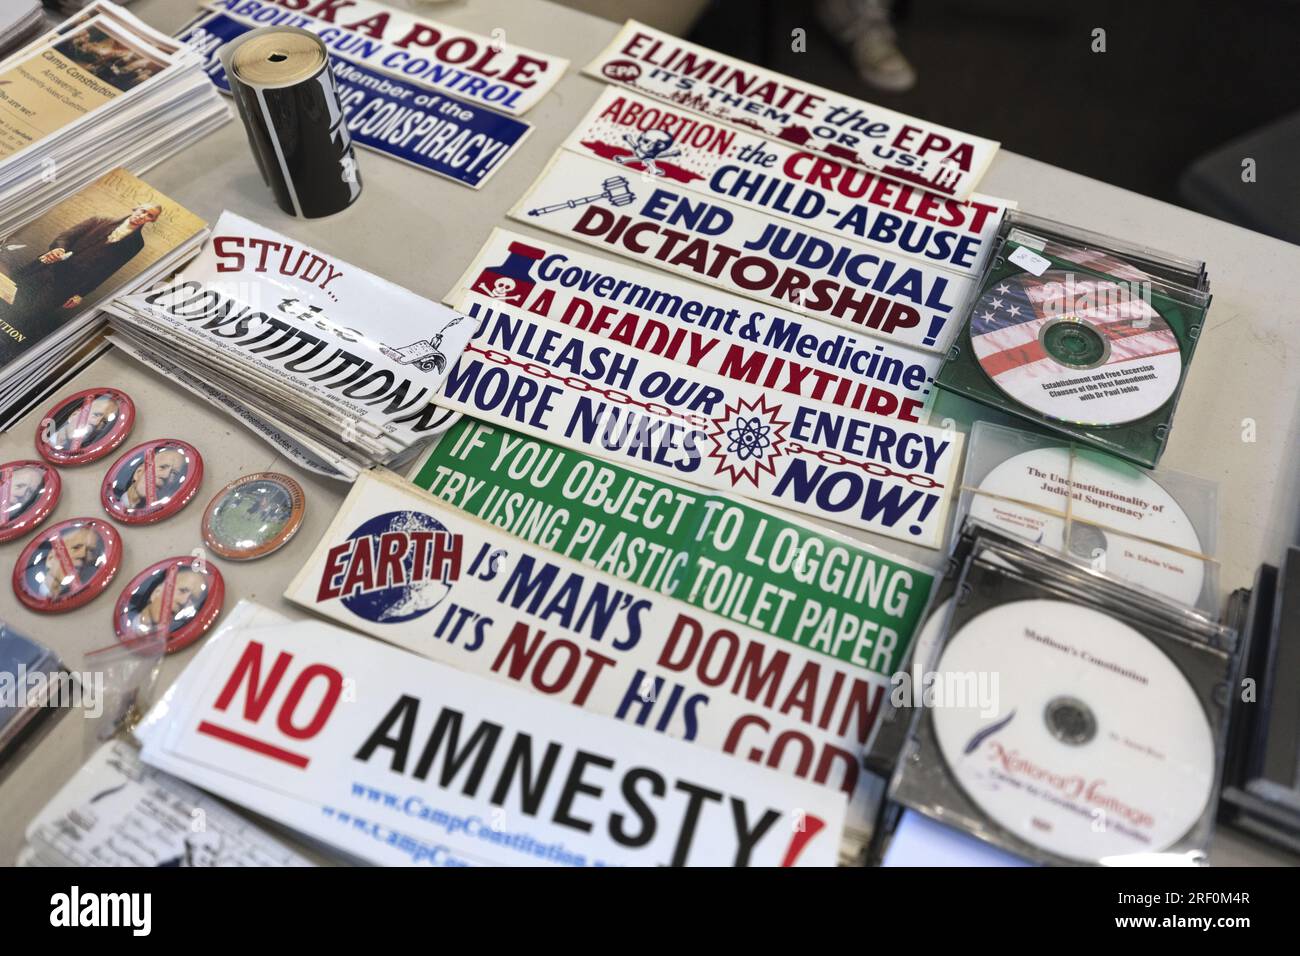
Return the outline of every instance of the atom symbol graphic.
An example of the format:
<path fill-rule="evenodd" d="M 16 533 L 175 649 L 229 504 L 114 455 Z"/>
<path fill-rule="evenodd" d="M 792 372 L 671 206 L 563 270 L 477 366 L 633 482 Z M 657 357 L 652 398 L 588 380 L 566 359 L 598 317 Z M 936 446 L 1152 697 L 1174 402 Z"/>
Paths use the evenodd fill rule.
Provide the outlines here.
<path fill-rule="evenodd" d="M 736 425 L 725 431 L 729 443 L 726 449 L 727 454 L 736 455 L 742 462 L 754 457 L 762 457 L 764 451 L 771 446 L 770 437 L 771 427 L 756 416 L 747 419 L 742 417 Z"/>
<path fill-rule="evenodd" d="M 713 427 L 708 436 L 715 446 L 708 456 L 717 460 L 715 475 L 728 474 L 733 483 L 739 483 L 744 479 L 757 487 L 761 471 L 775 476 L 775 459 L 781 455 L 785 441 L 783 433 L 790 423 L 778 418 L 781 405 L 767 406 L 763 395 L 750 402 L 740 400 L 734 405 L 725 406 L 723 416 L 713 419 Z"/>

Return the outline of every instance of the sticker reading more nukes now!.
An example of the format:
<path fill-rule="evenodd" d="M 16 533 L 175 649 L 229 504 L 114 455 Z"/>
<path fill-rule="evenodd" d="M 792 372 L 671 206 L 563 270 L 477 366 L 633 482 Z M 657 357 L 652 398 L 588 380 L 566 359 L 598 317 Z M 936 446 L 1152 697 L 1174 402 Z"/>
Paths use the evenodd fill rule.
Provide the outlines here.
<path fill-rule="evenodd" d="M 643 184 L 654 179 L 804 224 L 899 255 L 909 256 L 971 276 L 979 276 L 1004 212 L 1016 203 L 975 193 L 965 202 L 933 193 L 793 145 L 710 120 L 688 110 L 636 95 L 625 88 L 608 87 L 564 143 L 566 150 L 607 160 L 614 167 L 638 173 Z"/>
<path fill-rule="evenodd" d="M 889 340 L 943 353 L 960 325 L 956 315 L 974 287 L 975 279 L 915 259 L 905 258 L 733 204 L 724 203 L 659 178 L 615 171 L 604 161 L 560 149 L 510 214 L 512 218 L 677 274 Z"/>
<path fill-rule="evenodd" d="M 911 422 L 926 422 L 933 379 L 943 361 L 940 355 L 852 333 L 810 317 L 785 315 L 746 298 L 616 260 L 607 259 L 497 228 L 445 300 L 455 309 L 471 291 L 501 303 L 716 375 L 779 392 Z"/>
<path fill-rule="evenodd" d="M 512 156 L 533 128 L 527 123 L 475 104 L 462 102 L 422 85 L 378 72 L 335 54 L 330 62 L 347 128 L 355 143 L 477 190 Z M 212 13 L 189 26 L 178 38 L 204 57 L 206 73 L 221 91 L 231 92 L 219 54 L 222 46 L 256 28 L 223 13 Z"/>
<path fill-rule="evenodd" d="M 537 104 L 557 83 L 569 64 L 566 59 L 507 43 L 504 29 L 485 36 L 421 17 L 406 11 L 366 0 L 210 0 L 202 5 L 205 9 L 223 12 L 256 26 L 293 26 L 318 34 L 331 54 L 443 91 L 468 102 L 484 105 L 508 114 L 521 115 Z"/>
<path fill-rule="evenodd" d="M 377 470 L 361 475 L 311 556 L 284 594 L 287 599 L 336 621 L 445 664 L 605 716 L 652 733 L 687 741 L 850 795 L 847 844 L 858 846 L 869 832 L 882 781 L 861 769 L 862 754 L 873 736 L 889 690 L 886 672 L 902 651 L 889 636 L 864 625 L 857 639 L 859 656 L 875 665 L 868 671 L 597 572 L 484 524 L 387 471 Z M 765 619 L 794 612 L 775 597 L 756 614 Z M 830 633 L 804 641 L 837 639 Z"/>
<path fill-rule="evenodd" d="M 998 143 L 902 114 L 726 56 L 629 19 L 608 47 L 582 71 L 586 74 L 712 117 L 754 129 L 765 135 L 959 199 L 968 199 L 998 150 Z"/>
<path fill-rule="evenodd" d="M 144 725 L 144 759 L 150 764 L 363 861 L 382 865 L 495 866 L 833 866 L 843 829 L 845 802 L 842 794 L 467 675 L 316 619 L 228 629 L 206 643 Z"/>
<path fill-rule="evenodd" d="M 470 291 L 463 299 L 478 328 L 455 367 L 448 374 L 438 404 L 455 411 L 675 480 L 683 480 L 930 547 L 940 545 L 963 438 L 959 433 L 900 421 L 789 396 L 715 375 L 537 317 Z"/>
<path fill-rule="evenodd" d="M 590 568 L 682 601 L 686 604 L 887 677 L 894 659 L 902 661 L 935 580 L 931 571 L 857 542 L 749 504 L 674 483 L 480 422 L 463 419 L 436 442 L 414 476 L 414 483 L 452 505 L 504 531 Z M 889 659 L 866 654 L 860 639 L 874 635 L 875 645 L 895 648 Z M 777 604 L 782 614 L 768 613 Z"/>

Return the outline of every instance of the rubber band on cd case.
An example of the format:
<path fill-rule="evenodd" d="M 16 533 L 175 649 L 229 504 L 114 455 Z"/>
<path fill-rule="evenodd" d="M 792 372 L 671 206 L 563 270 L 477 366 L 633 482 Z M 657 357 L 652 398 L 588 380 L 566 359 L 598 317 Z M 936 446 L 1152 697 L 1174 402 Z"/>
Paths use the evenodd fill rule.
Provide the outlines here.
<path fill-rule="evenodd" d="M 989 498 L 1019 505 L 1050 517 L 1063 518 L 1066 523 L 1066 538 L 1069 538 L 1069 528 L 1074 524 L 1085 525 L 1114 533 L 1123 538 L 1154 545 L 1190 558 L 1218 566 L 1222 565 L 1218 559 L 1209 554 L 1180 547 L 1157 538 L 1153 538 L 1135 534 L 1102 522 L 1097 522 L 1081 518 L 1074 518 L 1070 507 L 1065 511 L 1060 511 L 1019 498 L 988 491 L 975 486 L 963 483 L 958 488 L 959 492 L 967 492 Z M 1073 500 L 1071 495 L 1068 501 L 1071 505 Z"/>

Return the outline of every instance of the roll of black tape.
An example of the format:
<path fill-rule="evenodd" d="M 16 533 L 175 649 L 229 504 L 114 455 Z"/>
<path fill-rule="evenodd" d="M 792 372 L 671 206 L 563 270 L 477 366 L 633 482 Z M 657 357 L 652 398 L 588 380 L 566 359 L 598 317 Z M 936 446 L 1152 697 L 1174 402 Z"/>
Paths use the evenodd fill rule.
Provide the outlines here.
<path fill-rule="evenodd" d="M 361 193 L 362 184 L 324 44 L 316 35 L 296 28 L 270 27 L 252 31 L 226 45 L 221 52 L 223 65 L 259 168 L 282 211 L 306 219 L 327 216 L 347 208 Z"/>

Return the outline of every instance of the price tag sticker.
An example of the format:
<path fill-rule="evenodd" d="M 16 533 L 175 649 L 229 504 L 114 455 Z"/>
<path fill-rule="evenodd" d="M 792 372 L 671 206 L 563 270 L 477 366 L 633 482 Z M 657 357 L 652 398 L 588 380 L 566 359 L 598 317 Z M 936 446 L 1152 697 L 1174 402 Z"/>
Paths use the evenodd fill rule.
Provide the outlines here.
<path fill-rule="evenodd" d="M 1040 277 L 1051 265 L 1050 260 L 1021 245 L 1008 256 L 1009 261 L 1031 273 L 1036 277 Z"/>

